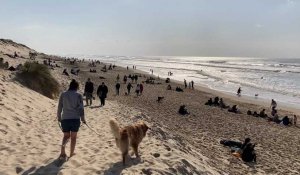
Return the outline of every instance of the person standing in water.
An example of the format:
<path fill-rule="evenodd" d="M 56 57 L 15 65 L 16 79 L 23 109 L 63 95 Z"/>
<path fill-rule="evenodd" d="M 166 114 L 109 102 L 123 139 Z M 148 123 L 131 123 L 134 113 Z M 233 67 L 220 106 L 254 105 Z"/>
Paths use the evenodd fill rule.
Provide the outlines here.
<path fill-rule="evenodd" d="M 184 85 L 186 89 L 187 87 L 187 83 L 185 79 L 184 80 Z"/>
<path fill-rule="evenodd" d="M 276 109 L 277 105 L 277 102 L 273 99 L 272 98 L 270 107 L 272 110 Z"/>
<path fill-rule="evenodd" d="M 63 92 L 60 96 L 58 106 L 57 115 L 57 119 L 61 124 L 62 131 L 64 135 L 62 141 L 61 152 L 59 158 L 60 159 L 66 159 L 67 157 L 65 150 L 65 147 L 69 139 L 71 139 L 70 153 L 70 157 L 71 157 L 76 154 L 74 153 L 76 144 L 77 132 L 79 131 L 80 123 L 80 119 L 82 123 L 86 123 L 84 113 L 83 99 L 81 93 L 80 95 L 77 91 L 79 88 L 79 83 L 75 80 L 73 79 L 70 84 L 69 87 L 68 91 Z"/>
<path fill-rule="evenodd" d="M 239 87 L 237 91 L 237 95 L 240 96 L 241 96 L 241 90 L 242 92 L 241 87 Z"/>

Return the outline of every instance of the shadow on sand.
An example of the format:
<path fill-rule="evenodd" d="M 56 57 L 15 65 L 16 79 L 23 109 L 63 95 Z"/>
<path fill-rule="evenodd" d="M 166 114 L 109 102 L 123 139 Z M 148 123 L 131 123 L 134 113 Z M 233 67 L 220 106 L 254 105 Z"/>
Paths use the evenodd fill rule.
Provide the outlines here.
<path fill-rule="evenodd" d="M 94 109 L 95 108 L 99 108 L 103 106 L 99 105 L 97 106 L 91 106 L 88 108 Z"/>
<path fill-rule="evenodd" d="M 120 175 L 124 169 L 128 168 L 135 165 L 142 163 L 142 162 L 141 158 L 129 158 L 129 156 L 126 160 L 126 165 L 122 165 L 124 164 L 121 162 L 114 163 L 110 168 L 104 171 L 104 175 Z"/>
<path fill-rule="evenodd" d="M 68 160 L 62 160 L 56 159 L 44 166 L 38 167 L 40 168 L 32 167 L 21 174 L 24 175 L 28 175 L 28 174 L 32 175 L 39 174 L 56 175 L 58 174 L 61 168 L 61 166 Z"/>

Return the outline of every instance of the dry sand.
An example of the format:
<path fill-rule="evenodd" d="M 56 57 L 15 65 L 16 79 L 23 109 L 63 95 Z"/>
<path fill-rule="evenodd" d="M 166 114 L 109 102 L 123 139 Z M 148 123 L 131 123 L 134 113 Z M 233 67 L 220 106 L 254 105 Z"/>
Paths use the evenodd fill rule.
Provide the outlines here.
<path fill-rule="evenodd" d="M 118 67 L 105 73 L 100 71 L 102 65 L 96 65 L 97 73 L 90 73 L 86 62 L 77 65 L 81 70 L 79 76 L 72 75 L 68 77 L 61 75 L 63 68 L 56 68 L 51 72 L 61 84 L 62 89 L 66 89 L 70 80 L 74 78 L 81 82 L 81 93 L 85 81 L 89 76 L 97 87 L 103 80 L 109 88 L 107 103 L 104 107 L 99 107 L 99 99 L 95 100 L 92 107 L 86 107 L 86 118 L 89 125 L 102 136 L 98 136 L 84 125 L 80 128 L 76 150 L 76 155 L 62 165 L 58 167 L 56 159 L 58 157 L 62 135 L 55 117 L 56 117 L 57 100 L 52 100 L 24 87 L 13 80 L 14 73 L 0 70 L 0 159 L 0 174 L 116 174 L 300 174 L 300 131 L 298 127 L 286 127 L 265 121 L 266 120 L 245 115 L 246 109 L 259 110 L 264 107 L 242 102 L 237 99 L 225 97 L 225 102 L 229 104 L 238 104 L 244 114 L 233 114 L 218 108 L 205 106 L 204 103 L 216 94 L 208 93 L 206 89 L 194 90 L 187 89 L 182 93 L 171 91 L 167 91 L 165 83 L 154 85 L 144 84 L 144 90 L 143 95 L 136 97 L 135 95 L 125 96 L 125 84 L 121 83 L 121 95 L 116 97 L 114 87 L 118 73 L 121 79 L 133 71 Z M 151 128 L 141 145 L 140 149 L 141 159 L 137 159 L 132 155 L 126 167 L 122 166 L 120 153 L 116 147 L 108 124 L 109 118 L 115 118 L 124 126 L 143 119 Z M 242 140 L 246 137 L 250 137 L 257 145 L 257 163 L 245 163 L 231 155 L 229 149 L 219 144 L 220 139 Z M 176 113 L 181 104 L 186 104 L 192 115 L 186 116 L 181 116 Z M 156 102 L 157 96 L 163 96 L 166 98 L 160 103 Z M 64 62 L 56 62 L 60 65 L 70 68 L 77 66 L 64 65 Z M 279 114 L 291 114 L 291 112 L 281 110 Z M 173 88 L 180 85 L 171 83 Z M 139 82 L 146 80 L 140 77 Z M 107 79 L 99 79 L 99 75 Z M 19 63 L 14 58 L 13 63 Z M 13 58 L 7 58 L 10 62 Z"/>

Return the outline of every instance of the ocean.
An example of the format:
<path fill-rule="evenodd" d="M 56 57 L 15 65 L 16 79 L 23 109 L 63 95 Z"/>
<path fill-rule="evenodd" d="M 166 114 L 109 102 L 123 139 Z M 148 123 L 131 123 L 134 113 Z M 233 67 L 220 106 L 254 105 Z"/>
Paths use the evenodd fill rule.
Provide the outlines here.
<path fill-rule="evenodd" d="M 266 101 L 271 101 L 271 99 L 275 99 L 279 105 L 284 104 L 289 107 L 300 109 L 300 59 L 269 59 L 259 58 L 215 57 L 140 57 L 116 56 L 76 55 L 76 57 L 88 59 L 94 59 L 124 67 L 129 66 L 130 69 L 134 65 L 140 70 L 151 73 L 149 69 L 153 69 L 153 75 L 158 76 L 161 78 L 169 78 L 183 82 L 184 78 L 189 82 L 193 80 L 195 82 L 195 86 L 199 85 L 223 92 L 227 94 L 235 95 L 238 88 L 241 87 L 242 91 L 242 96 L 246 96 L 254 99 Z M 170 70 L 174 74 L 171 76 L 167 76 Z"/>

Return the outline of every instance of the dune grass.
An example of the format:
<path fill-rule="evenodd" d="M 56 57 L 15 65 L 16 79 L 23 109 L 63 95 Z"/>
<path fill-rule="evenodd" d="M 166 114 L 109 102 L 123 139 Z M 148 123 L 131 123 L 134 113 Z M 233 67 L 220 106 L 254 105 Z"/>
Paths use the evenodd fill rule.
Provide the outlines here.
<path fill-rule="evenodd" d="M 47 66 L 33 62 L 26 62 L 22 67 L 22 69 L 18 72 L 15 79 L 25 86 L 48 97 L 52 99 L 53 99 L 58 96 L 59 92 L 59 84 L 56 79 L 52 76 Z"/>

